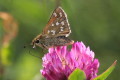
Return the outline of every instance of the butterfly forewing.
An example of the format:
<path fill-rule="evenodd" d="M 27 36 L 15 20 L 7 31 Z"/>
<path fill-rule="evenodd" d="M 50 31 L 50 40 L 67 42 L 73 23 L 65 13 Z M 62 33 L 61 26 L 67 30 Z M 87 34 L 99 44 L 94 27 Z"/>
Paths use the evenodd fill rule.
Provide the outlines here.
<path fill-rule="evenodd" d="M 50 20 L 49 20 L 47 25 L 46 26 L 43 30 L 42 36 L 43 35 L 47 37 L 51 37 L 54 36 L 55 37 L 60 36 L 64 36 L 68 37 L 71 32 L 69 24 L 66 13 L 64 11 L 61 7 L 59 7 L 55 9 L 51 16 Z"/>
<path fill-rule="evenodd" d="M 66 13 L 64 11 L 61 7 L 59 7 L 55 9 L 52 14 L 49 21 L 48 22 L 48 23 L 44 29 L 43 30 L 42 34 L 38 35 L 32 42 L 33 48 L 35 48 L 35 46 L 38 46 L 44 49 L 50 49 L 48 48 L 59 46 L 70 45 L 74 43 L 74 41 L 68 38 L 68 37 L 71 32 L 69 24 Z"/>

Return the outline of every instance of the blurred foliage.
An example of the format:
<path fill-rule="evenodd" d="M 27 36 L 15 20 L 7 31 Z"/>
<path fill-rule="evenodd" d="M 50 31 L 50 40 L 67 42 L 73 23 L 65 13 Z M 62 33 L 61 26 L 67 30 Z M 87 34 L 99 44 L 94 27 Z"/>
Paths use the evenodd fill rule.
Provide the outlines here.
<path fill-rule="evenodd" d="M 40 33 L 41 33 L 43 28 L 47 23 L 49 19 L 50 15 L 55 8 L 56 4 L 56 0 L 0 0 L 0 12 L 5 12 L 9 14 L 17 21 L 18 27 L 19 27 L 17 36 L 16 36 L 10 41 L 8 46 L 7 47 L 3 47 L 3 39 L 5 32 L 3 21 L 3 19 L 0 19 L 0 79 L 5 80 L 42 80 L 42 78 L 40 72 L 41 67 L 42 69 L 41 59 L 44 54 L 41 50 L 41 48 L 38 48 L 38 51 L 34 50 L 33 49 L 32 54 L 37 55 L 35 54 L 40 54 L 40 59 L 30 55 L 28 51 L 32 49 L 32 47 L 29 49 L 24 49 L 23 46 L 25 45 L 29 45 L 34 37 Z M 118 66 L 120 66 L 119 60 L 120 60 L 119 55 L 120 49 L 119 44 L 120 46 L 120 26 L 120 8 L 119 10 L 120 4 L 119 6 L 120 1 L 118 0 L 61 0 L 61 5 L 63 9 L 64 9 L 68 16 L 69 22 L 71 26 L 72 32 L 70 38 L 75 40 L 76 41 L 83 41 L 86 45 L 90 46 L 92 50 L 96 53 L 96 58 L 98 58 L 100 62 L 99 74 L 106 70 L 112 62 L 117 59 L 118 63 L 115 69 L 107 80 L 119 80 L 120 70 Z M 1 54 L 5 54 L 6 52 L 6 55 L 2 56 L 6 58 L 2 59 L 7 63 L 2 65 L 1 60 L 2 60 L 1 55 Z"/>

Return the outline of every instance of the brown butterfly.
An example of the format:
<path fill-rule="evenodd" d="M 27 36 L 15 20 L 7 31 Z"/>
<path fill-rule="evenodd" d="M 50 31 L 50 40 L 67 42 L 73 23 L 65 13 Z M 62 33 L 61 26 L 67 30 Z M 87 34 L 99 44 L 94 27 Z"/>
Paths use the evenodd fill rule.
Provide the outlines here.
<path fill-rule="evenodd" d="M 75 42 L 67 37 L 70 35 L 71 31 L 67 17 L 66 13 L 64 11 L 61 7 L 59 7 L 55 9 L 52 14 L 49 21 L 48 22 L 48 23 L 44 29 L 43 30 L 42 34 L 39 35 L 35 38 L 34 38 L 32 42 L 33 48 L 35 48 L 35 46 L 38 46 L 44 49 L 48 49 L 52 47 L 61 46 L 70 45 L 74 43 Z"/>

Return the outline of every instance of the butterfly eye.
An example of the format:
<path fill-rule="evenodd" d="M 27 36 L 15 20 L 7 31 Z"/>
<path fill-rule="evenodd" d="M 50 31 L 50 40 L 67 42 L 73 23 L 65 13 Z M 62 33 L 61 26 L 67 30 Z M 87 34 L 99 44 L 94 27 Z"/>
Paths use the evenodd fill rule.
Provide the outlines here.
<path fill-rule="evenodd" d="M 39 40 L 36 40 L 35 43 L 39 43 Z"/>

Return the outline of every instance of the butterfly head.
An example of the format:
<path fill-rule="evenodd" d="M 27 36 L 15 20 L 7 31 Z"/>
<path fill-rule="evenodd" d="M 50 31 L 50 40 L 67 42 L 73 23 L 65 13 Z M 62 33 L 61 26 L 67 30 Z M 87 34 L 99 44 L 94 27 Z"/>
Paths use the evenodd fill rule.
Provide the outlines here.
<path fill-rule="evenodd" d="M 38 35 L 37 37 L 33 39 L 31 44 L 33 47 L 34 49 L 36 46 L 40 46 L 40 43 L 41 35 Z"/>

